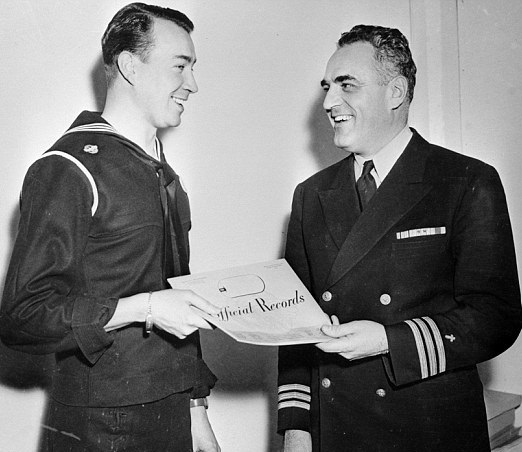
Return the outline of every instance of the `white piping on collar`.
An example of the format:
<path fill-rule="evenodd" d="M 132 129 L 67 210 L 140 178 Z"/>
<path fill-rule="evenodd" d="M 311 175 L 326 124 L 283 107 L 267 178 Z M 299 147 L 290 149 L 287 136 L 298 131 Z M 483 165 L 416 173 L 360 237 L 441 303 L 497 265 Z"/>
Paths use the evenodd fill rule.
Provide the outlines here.
<path fill-rule="evenodd" d="M 118 134 L 118 133 L 110 124 L 102 123 L 92 123 L 88 124 L 82 125 L 69 129 L 62 135 L 65 135 L 76 132 L 108 132 Z"/>
<path fill-rule="evenodd" d="M 119 134 L 113 126 L 109 124 L 105 123 L 92 123 L 88 124 L 82 125 L 69 129 L 63 135 L 67 135 L 71 133 L 82 132 L 98 132 L 113 133 L 125 138 L 123 135 Z M 156 135 L 154 146 L 154 152 L 156 160 L 161 161 L 161 145 L 159 140 Z"/>
<path fill-rule="evenodd" d="M 94 216 L 97 210 L 99 202 L 99 198 L 98 191 L 95 181 L 92 175 L 89 171 L 79 160 L 67 153 L 62 151 L 53 150 L 42 155 L 37 160 L 47 157 L 52 156 L 60 156 L 72 162 L 80 169 L 87 179 L 91 186 L 93 198 L 93 202 L 91 208 L 91 216 Z"/>

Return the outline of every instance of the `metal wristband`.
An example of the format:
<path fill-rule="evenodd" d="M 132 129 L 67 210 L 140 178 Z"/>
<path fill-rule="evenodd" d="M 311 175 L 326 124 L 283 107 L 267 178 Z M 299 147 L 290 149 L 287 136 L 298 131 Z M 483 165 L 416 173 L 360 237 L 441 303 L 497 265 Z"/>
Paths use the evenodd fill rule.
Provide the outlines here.
<path fill-rule="evenodd" d="M 149 292 L 148 301 L 148 307 L 147 314 L 145 320 L 145 334 L 148 335 L 150 334 L 153 328 L 154 324 L 152 314 L 151 304 L 152 292 Z"/>
<path fill-rule="evenodd" d="M 200 406 L 204 406 L 206 410 L 207 408 L 208 410 L 208 402 L 206 397 L 202 398 L 190 399 L 190 408 L 192 408 Z"/>

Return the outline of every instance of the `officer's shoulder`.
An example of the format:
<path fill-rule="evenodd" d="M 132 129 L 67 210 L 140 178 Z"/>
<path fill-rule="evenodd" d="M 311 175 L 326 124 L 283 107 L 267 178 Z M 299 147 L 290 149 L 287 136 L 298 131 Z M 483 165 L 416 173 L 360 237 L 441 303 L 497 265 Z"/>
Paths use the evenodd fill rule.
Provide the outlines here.
<path fill-rule="evenodd" d="M 430 144 L 430 155 L 428 161 L 428 167 L 432 167 L 437 168 L 438 173 L 447 177 L 464 177 L 473 175 L 488 174 L 496 174 L 495 168 L 491 165 L 475 157 L 451 150 L 434 144 Z"/>
<path fill-rule="evenodd" d="M 331 186 L 333 181 L 345 167 L 349 162 L 350 157 L 347 157 L 317 172 L 306 179 L 299 184 L 301 186 L 307 188 L 323 189 Z"/>

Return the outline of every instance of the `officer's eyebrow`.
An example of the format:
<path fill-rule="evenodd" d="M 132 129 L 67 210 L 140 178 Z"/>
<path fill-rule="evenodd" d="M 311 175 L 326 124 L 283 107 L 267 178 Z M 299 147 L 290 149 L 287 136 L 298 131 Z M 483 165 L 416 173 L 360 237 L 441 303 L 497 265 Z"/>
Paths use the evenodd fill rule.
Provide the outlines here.
<path fill-rule="evenodd" d="M 337 76 L 334 80 L 334 82 L 338 84 L 342 83 L 346 81 L 357 81 L 359 80 L 355 77 L 351 75 L 347 74 L 348 75 L 341 75 Z M 330 83 L 324 79 L 320 82 L 322 88 L 327 87 L 328 87 Z"/>
<path fill-rule="evenodd" d="M 192 58 L 191 56 L 181 54 L 179 55 L 175 55 L 174 54 L 173 59 L 180 59 L 184 60 L 188 63 L 190 63 L 195 64 L 197 60 L 196 58 Z"/>

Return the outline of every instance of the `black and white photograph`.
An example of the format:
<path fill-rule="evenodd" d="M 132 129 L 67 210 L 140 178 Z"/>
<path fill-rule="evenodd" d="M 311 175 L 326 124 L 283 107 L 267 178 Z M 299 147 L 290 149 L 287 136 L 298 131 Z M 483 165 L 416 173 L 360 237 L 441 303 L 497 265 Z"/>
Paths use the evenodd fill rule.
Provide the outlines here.
<path fill-rule="evenodd" d="M 169 0 L 0 0 L 1 105 L 0 314 L 0 452 L 522 452 L 522 311 L 520 285 L 522 259 L 522 2 L 516 0 Z M 261 274 L 289 267 L 278 275 L 277 291 Z"/>

